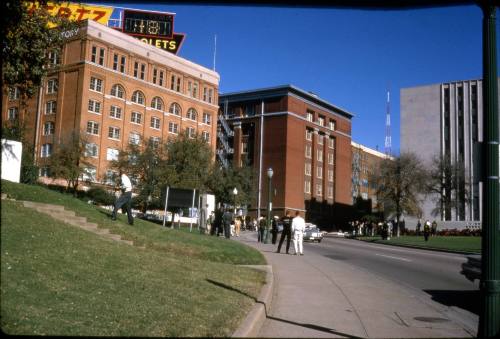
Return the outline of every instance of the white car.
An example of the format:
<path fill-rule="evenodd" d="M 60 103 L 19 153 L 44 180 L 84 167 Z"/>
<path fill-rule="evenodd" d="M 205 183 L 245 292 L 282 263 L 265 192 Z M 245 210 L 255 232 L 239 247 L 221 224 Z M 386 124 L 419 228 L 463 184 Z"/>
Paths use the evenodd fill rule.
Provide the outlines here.
<path fill-rule="evenodd" d="M 303 239 L 306 240 L 321 242 L 321 241 L 323 237 L 323 233 L 320 229 L 315 226 L 313 227 L 307 227 L 304 233 Z"/>

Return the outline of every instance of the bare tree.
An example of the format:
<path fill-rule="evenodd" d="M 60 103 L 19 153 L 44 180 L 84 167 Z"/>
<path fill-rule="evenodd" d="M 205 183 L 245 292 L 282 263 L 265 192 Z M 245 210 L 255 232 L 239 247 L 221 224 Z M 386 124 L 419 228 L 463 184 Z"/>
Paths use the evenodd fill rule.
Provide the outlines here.
<path fill-rule="evenodd" d="M 373 171 L 371 180 L 377 184 L 377 196 L 384 205 L 384 210 L 388 212 L 392 210 L 396 213 L 397 231 L 397 236 L 400 236 L 399 222 L 401 215 L 405 213 L 412 215 L 418 215 L 421 210 L 418 195 L 424 191 L 425 177 L 425 172 L 422 168 L 421 162 L 417 155 L 413 153 L 404 153 L 397 157 L 390 159 L 386 159 L 380 163 L 378 170 Z"/>
<path fill-rule="evenodd" d="M 469 186 L 469 182 L 464 164 L 460 162 L 453 162 L 447 156 L 434 155 L 431 166 L 427 173 L 426 193 L 435 197 L 436 206 L 431 212 L 433 216 L 440 215 L 442 220 L 452 220 L 452 211 L 455 210 L 456 214 L 461 220 L 465 220 L 465 205 L 471 200 Z"/>

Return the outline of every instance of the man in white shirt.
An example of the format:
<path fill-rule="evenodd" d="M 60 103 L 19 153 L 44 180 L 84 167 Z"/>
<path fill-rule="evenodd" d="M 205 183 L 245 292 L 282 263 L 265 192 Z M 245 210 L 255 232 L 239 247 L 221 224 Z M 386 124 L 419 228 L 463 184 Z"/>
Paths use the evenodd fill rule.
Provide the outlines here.
<path fill-rule="evenodd" d="M 122 193 L 115 203 L 112 215 L 112 220 L 116 220 L 116 214 L 118 210 L 123 206 L 125 206 L 126 211 L 128 219 L 128 223 L 133 226 L 133 218 L 131 209 L 132 187 L 131 182 L 129 178 L 126 174 L 122 173 L 121 176 L 121 185 Z"/>
<path fill-rule="evenodd" d="M 298 255 L 303 255 L 303 234 L 305 230 L 305 220 L 300 216 L 300 212 L 296 211 L 295 216 L 292 221 L 293 242 L 294 244 L 295 254 Z"/>

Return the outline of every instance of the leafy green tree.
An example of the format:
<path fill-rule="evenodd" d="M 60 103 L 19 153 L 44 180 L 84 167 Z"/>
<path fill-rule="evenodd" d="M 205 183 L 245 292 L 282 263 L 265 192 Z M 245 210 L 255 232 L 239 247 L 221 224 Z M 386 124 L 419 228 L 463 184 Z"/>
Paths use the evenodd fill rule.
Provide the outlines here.
<path fill-rule="evenodd" d="M 380 164 L 378 170 L 373 171 L 371 180 L 376 183 L 377 189 L 377 196 L 384 204 L 384 212 L 395 211 L 397 224 L 399 225 L 400 218 L 403 212 L 412 215 L 417 215 L 421 210 L 418 194 L 424 192 L 425 182 L 425 172 L 417 155 L 413 153 L 404 153 L 393 159 L 384 159 Z M 399 236 L 400 229 L 397 226 L 397 236 Z"/>
<path fill-rule="evenodd" d="M 211 191 L 217 198 L 219 202 L 232 204 L 236 201 L 236 205 L 250 205 L 255 192 L 254 183 L 255 174 L 253 169 L 248 166 L 244 166 L 237 168 L 230 166 L 226 168 L 218 166 L 218 164 L 214 164 L 211 175 L 210 176 L 208 185 Z M 234 188 L 237 188 L 238 192 L 235 198 L 232 192 Z"/>

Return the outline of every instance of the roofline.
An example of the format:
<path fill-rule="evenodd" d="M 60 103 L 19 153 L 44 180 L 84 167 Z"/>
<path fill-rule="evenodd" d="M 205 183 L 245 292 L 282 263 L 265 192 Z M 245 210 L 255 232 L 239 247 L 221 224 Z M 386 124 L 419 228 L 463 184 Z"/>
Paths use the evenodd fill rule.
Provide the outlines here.
<path fill-rule="evenodd" d="M 219 104 L 222 105 L 224 99 L 228 99 L 228 101 L 236 101 L 257 99 L 261 99 L 279 96 L 287 95 L 291 93 L 301 96 L 301 97 L 327 109 L 347 117 L 350 119 L 356 115 L 331 103 L 321 98 L 317 95 L 311 92 L 306 91 L 296 86 L 289 84 L 271 87 L 269 87 L 226 93 L 219 93 Z M 233 96 L 235 99 L 231 100 Z"/>

